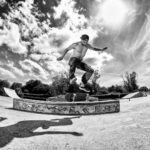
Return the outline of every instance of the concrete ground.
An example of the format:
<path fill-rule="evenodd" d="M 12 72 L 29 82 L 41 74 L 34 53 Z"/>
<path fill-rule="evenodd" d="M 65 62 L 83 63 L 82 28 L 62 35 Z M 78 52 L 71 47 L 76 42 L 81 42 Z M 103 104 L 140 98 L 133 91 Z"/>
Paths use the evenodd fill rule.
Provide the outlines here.
<path fill-rule="evenodd" d="M 118 113 L 98 115 L 82 116 L 63 116 L 44 114 L 39 114 L 20 111 L 14 110 L 12 108 L 12 99 L 7 97 L 0 97 L 0 149 L 3 150 L 150 150 L 150 96 L 146 96 L 148 97 L 143 97 L 130 100 L 132 101 L 124 100 L 120 100 L 121 107 L 121 111 Z"/>

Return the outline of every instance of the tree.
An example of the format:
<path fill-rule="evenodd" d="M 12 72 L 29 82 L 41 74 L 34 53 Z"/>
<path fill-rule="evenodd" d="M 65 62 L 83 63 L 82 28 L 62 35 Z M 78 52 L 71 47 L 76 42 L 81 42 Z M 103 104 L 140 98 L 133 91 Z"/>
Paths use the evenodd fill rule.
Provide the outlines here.
<path fill-rule="evenodd" d="M 11 86 L 10 88 L 15 90 L 19 88 L 21 89 L 22 87 L 22 83 L 20 83 L 14 82 Z"/>
<path fill-rule="evenodd" d="M 109 93 L 107 88 L 103 86 L 104 87 L 99 87 L 99 89 L 97 93 L 99 95 L 104 94 L 108 94 Z"/>
<path fill-rule="evenodd" d="M 142 87 L 141 88 L 140 86 L 139 91 L 144 92 L 148 92 L 148 88 L 145 86 Z"/>
<path fill-rule="evenodd" d="M 128 92 L 133 92 L 138 90 L 137 79 L 136 80 L 137 76 L 136 72 L 133 72 L 129 74 L 127 71 L 124 78 L 123 76 L 123 85 L 124 89 Z"/>
<path fill-rule="evenodd" d="M 108 88 L 108 92 L 114 92 L 115 90 L 115 86 L 113 85 L 109 87 Z"/>
<path fill-rule="evenodd" d="M 5 96 L 6 96 L 5 92 L 4 91 L 4 87 L 10 88 L 8 87 L 10 87 L 10 83 L 6 80 L 0 80 L 0 95 Z"/>
<path fill-rule="evenodd" d="M 27 92 L 28 90 L 29 93 L 33 93 L 33 89 L 37 86 L 41 86 L 42 84 L 43 83 L 39 80 L 29 80 L 28 83 L 27 81 L 25 86 L 23 86 L 22 90 L 24 91 L 22 92 Z"/>
<path fill-rule="evenodd" d="M 54 97 L 56 95 L 65 94 L 66 90 L 68 89 L 69 83 L 69 79 L 66 75 L 65 77 L 65 74 L 60 74 L 62 75 L 55 76 L 53 79 L 52 85 L 51 85 L 53 89 L 53 91 Z"/>
<path fill-rule="evenodd" d="M 98 91 L 100 91 L 100 87 L 98 83 L 97 82 L 99 78 L 100 80 L 100 76 L 101 76 L 98 70 L 96 70 L 93 75 L 92 82 L 92 86 L 91 84 L 92 90 L 92 94 L 98 94 Z"/>
<path fill-rule="evenodd" d="M 41 84 L 43 83 L 39 84 L 34 87 L 33 86 L 32 93 L 37 94 L 48 94 L 49 92 L 49 87 L 50 89 L 49 85 L 45 84 Z"/>

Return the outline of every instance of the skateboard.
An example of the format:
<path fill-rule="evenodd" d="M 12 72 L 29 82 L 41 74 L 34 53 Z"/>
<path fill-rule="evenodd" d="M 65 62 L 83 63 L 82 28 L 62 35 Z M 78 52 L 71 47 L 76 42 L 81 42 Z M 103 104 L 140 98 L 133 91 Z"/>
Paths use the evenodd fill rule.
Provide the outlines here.
<path fill-rule="evenodd" d="M 89 94 L 87 93 L 66 93 L 65 95 L 65 99 L 70 102 L 81 101 L 85 101 L 89 99 Z"/>
<path fill-rule="evenodd" d="M 89 93 L 66 93 L 65 96 L 66 101 L 73 102 L 87 101 L 90 102 L 98 101 L 100 100 L 96 97 L 90 96 Z"/>

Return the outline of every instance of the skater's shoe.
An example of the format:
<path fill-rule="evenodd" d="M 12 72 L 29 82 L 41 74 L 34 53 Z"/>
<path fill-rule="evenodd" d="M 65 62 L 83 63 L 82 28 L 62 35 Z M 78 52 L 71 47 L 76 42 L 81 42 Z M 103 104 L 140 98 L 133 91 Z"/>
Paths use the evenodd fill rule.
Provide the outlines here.
<path fill-rule="evenodd" d="M 71 79 L 70 79 L 69 83 L 70 81 L 70 84 L 74 84 L 77 80 L 77 78 L 75 77 Z"/>
<path fill-rule="evenodd" d="M 79 87 L 79 89 L 85 92 L 89 93 L 90 92 L 82 82 Z"/>

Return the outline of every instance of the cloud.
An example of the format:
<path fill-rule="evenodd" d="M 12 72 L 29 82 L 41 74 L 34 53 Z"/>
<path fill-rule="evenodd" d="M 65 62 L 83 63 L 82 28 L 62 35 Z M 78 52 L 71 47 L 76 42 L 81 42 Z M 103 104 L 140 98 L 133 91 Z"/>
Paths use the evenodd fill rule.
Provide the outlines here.
<path fill-rule="evenodd" d="M 90 50 L 87 52 L 87 55 L 85 61 L 87 62 L 96 69 L 101 70 L 104 66 L 105 63 L 111 61 L 113 59 L 112 55 L 108 54 L 105 52 L 101 53 L 103 52 L 98 52 Z"/>
<path fill-rule="evenodd" d="M 28 71 L 28 72 L 31 76 L 33 74 L 40 77 L 41 78 L 45 79 L 46 80 L 48 76 L 48 73 L 41 67 L 43 66 L 41 66 L 35 62 L 31 60 L 27 60 L 27 59 L 23 61 L 20 61 L 19 63 L 23 70 Z"/>
<path fill-rule="evenodd" d="M 114 85 L 123 85 L 123 80 L 121 76 L 117 74 L 102 74 L 101 77 L 98 82 L 100 86 L 103 86 L 108 87 Z"/>
<path fill-rule="evenodd" d="M 134 41 L 132 42 L 128 51 L 132 56 L 133 60 L 133 63 L 131 64 L 131 68 L 135 70 L 142 75 L 144 79 L 143 73 L 144 74 L 145 74 L 149 73 L 146 71 L 148 70 L 150 54 L 149 50 L 150 46 L 150 18 L 149 20 L 150 16 L 148 11 L 145 16 L 144 21 L 139 31 L 138 33 L 137 31 L 137 35 Z"/>
<path fill-rule="evenodd" d="M 98 31 L 97 31 L 87 24 L 90 24 L 90 20 L 83 15 L 85 14 L 79 13 L 81 11 L 76 8 L 76 2 L 72 0 L 68 0 L 70 1 L 60 1 L 59 5 L 56 7 L 54 7 L 54 12 L 55 10 L 54 17 L 56 19 L 63 19 L 63 18 L 62 14 L 66 13 L 65 14 L 67 18 L 66 22 L 57 30 L 61 32 L 61 34 L 62 34 L 66 35 L 68 38 L 67 44 L 70 43 L 75 42 L 79 40 L 82 34 L 86 34 L 85 33 L 90 35 L 90 40 L 93 41 L 93 39 L 97 37 L 97 35 Z M 53 29 L 56 31 L 57 29 Z"/>
<path fill-rule="evenodd" d="M 20 76 L 24 77 L 24 72 L 20 69 L 14 66 L 15 65 L 14 62 L 9 62 L 8 66 L 12 73 L 13 72 L 15 74 L 17 75 L 15 76 Z"/>
<path fill-rule="evenodd" d="M 75 8 L 75 6 L 76 2 L 72 0 L 64 1 L 63 0 L 59 2 L 61 3 L 56 7 L 54 7 L 54 12 L 55 10 L 54 17 L 55 19 L 60 18 L 63 13 L 65 13 L 67 15 L 67 19 L 68 17 L 66 24 L 65 22 L 65 27 L 68 28 L 73 29 L 71 30 L 75 31 L 79 29 L 82 29 L 87 22 L 87 20 L 83 14 L 79 14 L 79 10 Z"/>
<path fill-rule="evenodd" d="M 30 57 L 43 67 L 43 70 L 47 70 L 45 71 L 48 72 L 47 79 L 51 78 L 58 75 L 58 74 L 68 72 L 68 65 L 66 61 L 65 60 L 61 61 L 61 63 L 57 61 L 55 56 L 50 54 L 33 54 L 31 55 L 30 56 Z"/>
<path fill-rule="evenodd" d="M 20 41 L 20 35 L 18 25 L 17 25 L 13 23 L 8 23 L 7 21 L 7 27 L 8 27 L 7 29 L 4 25 L 4 30 L 0 30 L 0 40 L 1 38 L 0 45 L 1 45 L 5 44 L 9 46 L 14 53 L 23 54 L 27 52 L 26 44 L 25 46 L 23 42 L 22 44 Z"/>
<path fill-rule="evenodd" d="M 4 78 L 9 79 L 7 78 L 12 79 L 16 79 L 16 77 L 13 73 L 8 70 L 4 68 L 0 67 L 0 75 Z"/>

